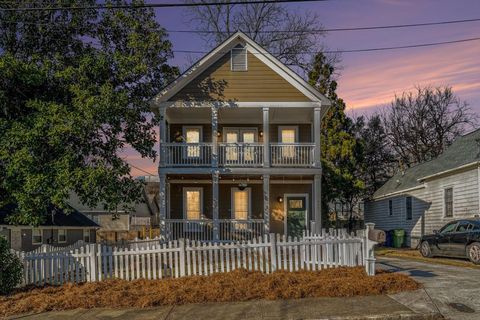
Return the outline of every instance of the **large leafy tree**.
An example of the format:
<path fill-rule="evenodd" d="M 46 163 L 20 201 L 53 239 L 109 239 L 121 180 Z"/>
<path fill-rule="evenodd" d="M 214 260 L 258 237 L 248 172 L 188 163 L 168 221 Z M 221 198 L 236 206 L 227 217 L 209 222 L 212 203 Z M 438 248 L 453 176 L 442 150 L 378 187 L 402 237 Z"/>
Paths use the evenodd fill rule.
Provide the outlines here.
<path fill-rule="evenodd" d="M 309 83 L 314 86 L 323 94 L 331 100 L 332 105 L 322 121 L 321 141 L 323 177 L 322 184 L 322 196 L 323 220 L 327 222 L 327 211 L 331 202 L 338 201 L 345 205 L 350 211 L 350 219 L 352 219 L 353 209 L 363 195 L 364 183 L 362 179 L 363 151 L 363 145 L 356 135 L 357 130 L 357 124 L 345 114 L 346 103 L 336 94 L 337 84 L 335 77 L 335 69 L 324 54 L 319 53 L 314 57 L 313 66 L 309 73 Z"/>
<path fill-rule="evenodd" d="M 149 9 L 128 8 L 119 10 L 74 10 L 0 11 L 0 153 L 0 202 L 17 204 L 17 211 L 10 218 L 13 223 L 38 224 L 46 216 L 50 204 L 68 210 L 67 201 L 71 192 L 75 192 L 83 202 L 91 206 L 103 203 L 106 210 L 114 211 L 120 206 L 137 201 L 140 197 L 140 184 L 131 177 L 129 165 L 118 154 L 124 148 L 129 145 L 143 157 L 154 158 L 155 122 L 149 112 L 149 100 L 169 81 L 177 74 L 177 69 L 168 65 L 168 59 L 172 56 L 171 45 L 165 32 L 155 20 L 154 12 Z M 0 6 L 5 7 L 60 7 L 94 5 L 96 1 L 58 0 L 8 2 Z M 129 4 L 119 0 L 107 3 L 118 4 Z"/>

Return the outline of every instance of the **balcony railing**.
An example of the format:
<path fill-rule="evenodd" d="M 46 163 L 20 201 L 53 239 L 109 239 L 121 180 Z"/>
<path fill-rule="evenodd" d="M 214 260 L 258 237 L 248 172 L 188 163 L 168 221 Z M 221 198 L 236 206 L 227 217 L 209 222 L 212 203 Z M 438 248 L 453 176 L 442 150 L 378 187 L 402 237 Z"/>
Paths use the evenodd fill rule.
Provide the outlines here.
<path fill-rule="evenodd" d="M 163 143 L 161 147 L 165 157 L 164 162 L 167 167 L 192 167 L 199 166 L 207 167 L 212 165 L 212 153 L 213 145 L 210 143 Z M 264 145 L 260 143 L 220 143 L 218 146 L 218 165 L 225 167 L 261 167 L 264 163 Z M 271 166 L 282 167 L 310 167 L 314 165 L 314 144 L 310 143 L 294 143 L 290 144 L 278 143 L 270 143 L 270 150 Z"/>
<path fill-rule="evenodd" d="M 224 166 L 254 167 L 263 165 L 263 144 L 253 143 L 246 144 L 240 143 L 227 143 L 223 144 L 219 144 L 218 152 L 219 154 L 219 165 Z"/>
<path fill-rule="evenodd" d="M 281 166 L 279 167 L 291 166 L 295 167 L 300 166 L 314 166 L 314 149 L 315 145 L 307 143 L 294 143 L 290 144 L 278 143 L 270 144 L 271 156 L 271 165 L 274 166 Z"/>
<path fill-rule="evenodd" d="M 210 143 L 165 143 L 160 147 L 164 148 L 165 158 L 165 165 L 170 167 L 171 166 L 211 166 L 212 144 Z"/>
<path fill-rule="evenodd" d="M 176 240 L 183 238 L 198 241 L 210 241 L 215 240 L 214 231 L 214 220 L 209 219 L 193 220 L 171 219 L 167 219 L 165 223 L 166 232 L 168 235 L 169 240 Z M 264 221 L 260 219 L 239 220 L 225 219 L 220 219 L 217 221 L 219 230 L 218 231 L 218 241 L 234 241 L 249 240 L 264 236 Z"/>
<path fill-rule="evenodd" d="M 240 220 L 230 220 L 224 219 L 219 221 L 219 236 L 221 241 L 233 241 L 250 240 L 261 237 L 265 234 L 264 229 L 264 221 L 260 219 Z"/>

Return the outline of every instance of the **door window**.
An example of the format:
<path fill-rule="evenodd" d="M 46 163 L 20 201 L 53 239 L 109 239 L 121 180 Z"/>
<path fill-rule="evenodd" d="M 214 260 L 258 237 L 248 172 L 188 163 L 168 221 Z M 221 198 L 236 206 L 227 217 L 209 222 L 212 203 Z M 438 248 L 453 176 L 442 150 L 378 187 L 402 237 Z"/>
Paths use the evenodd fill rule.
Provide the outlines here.
<path fill-rule="evenodd" d="M 202 132 L 201 127 L 184 127 L 185 135 L 186 139 L 186 143 L 191 144 L 196 144 L 200 143 L 201 139 L 201 134 Z M 190 158 L 196 158 L 200 157 L 200 147 L 198 146 L 187 146 L 187 157 Z"/>
<path fill-rule="evenodd" d="M 469 222 L 465 221 L 461 221 L 460 223 L 459 221 L 457 228 L 456 227 L 456 232 L 465 232 L 470 229 L 468 228 L 472 225 Z"/>
<path fill-rule="evenodd" d="M 243 161 L 254 161 L 254 148 L 244 144 L 249 144 L 257 142 L 257 133 L 255 129 L 239 128 L 230 128 L 225 130 L 225 142 L 228 144 L 239 144 L 237 145 L 230 145 L 226 147 L 226 154 L 225 156 L 227 161 L 237 161 L 242 157 L 239 155 L 243 155 Z"/>
<path fill-rule="evenodd" d="M 280 142 L 284 144 L 293 144 L 298 141 L 297 140 L 297 128 L 295 127 L 280 127 Z M 287 158 L 293 158 L 295 155 L 295 147 L 293 146 L 282 146 L 282 157 Z"/>
<path fill-rule="evenodd" d="M 293 237 L 301 237 L 306 229 L 307 223 L 306 221 L 307 217 L 307 205 L 306 196 L 295 196 L 287 196 L 286 203 L 286 225 L 285 223 L 286 231 L 286 235 Z"/>
<path fill-rule="evenodd" d="M 450 233 L 455 231 L 457 224 L 457 222 L 453 222 L 444 226 L 440 231 L 441 234 L 445 234 Z"/>

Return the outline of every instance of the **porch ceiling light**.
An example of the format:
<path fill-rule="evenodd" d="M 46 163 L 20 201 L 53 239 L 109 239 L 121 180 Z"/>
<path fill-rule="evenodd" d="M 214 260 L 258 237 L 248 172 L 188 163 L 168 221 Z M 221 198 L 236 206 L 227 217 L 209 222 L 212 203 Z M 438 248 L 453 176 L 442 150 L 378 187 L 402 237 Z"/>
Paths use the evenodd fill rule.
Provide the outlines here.
<path fill-rule="evenodd" d="M 247 184 L 245 183 L 239 183 L 238 188 L 238 189 L 242 191 L 246 189 L 245 188 L 247 187 Z"/>

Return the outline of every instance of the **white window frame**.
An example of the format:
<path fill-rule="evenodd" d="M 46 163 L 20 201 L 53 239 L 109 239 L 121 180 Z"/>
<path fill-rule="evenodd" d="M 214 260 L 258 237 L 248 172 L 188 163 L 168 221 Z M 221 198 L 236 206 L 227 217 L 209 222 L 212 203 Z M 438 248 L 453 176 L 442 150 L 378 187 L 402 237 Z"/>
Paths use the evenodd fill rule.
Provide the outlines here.
<path fill-rule="evenodd" d="M 388 208 L 389 216 L 393 216 L 393 199 L 389 199 L 388 202 Z"/>
<path fill-rule="evenodd" d="M 454 194 L 454 187 L 452 186 L 446 186 L 443 188 L 442 205 L 443 217 L 447 219 L 451 219 L 454 218 L 455 207 Z M 446 208 L 445 201 L 446 191 L 447 189 L 451 189 L 452 191 L 452 214 L 451 216 L 447 216 L 446 213 Z"/>
<path fill-rule="evenodd" d="M 43 231 L 42 229 L 34 228 L 32 230 L 32 244 L 35 245 L 43 244 Z M 40 238 L 40 242 L 36 242 L 34 241 L 35 237 L 35 231 L 38 231 L 40 235 L 39 234 Z"/>
<path fill-rule="evenodd" d="M 412 204 L 414 203 L 413 198 L 412 196 L 405 196 L 405 219 L 406 221 L 410 221 L 413 220 L 414 205 Z M 407 206 L 407 199 L 410 198 L 411 200 L 411 216 L 410 220 L 408 217 Z"/>
<path fill-rule="evenodd" d="M 67 229 L 58 229 L 57 232 L 57 243 L 67 243 L 68 235 L 67 237 L 68 232 Z M 61 230 L 64 231 L 65 240 L 60 241 L 60 232 Z"/>
<path fill-rule="evenodd" d="M 231 49 L 230 52 L 230 70 L 233 72 L 244 72 L 248 71 L 248 52 L 246 44 L 245 46 L 237 45 L 237 46 Z M 245 52 L 245 70 L 234 70 L 233 67 L 233 51 L 236 50 L 244 50 Z"/>
<path fill-rule="evenodd" d="M 186 195 L 187 191 L 199 191 L 200 195 L 200 214 L 199 219 L 203 219 L 203 213 L 204 215 L 203 207 L 204 209 L 204 204 L 203 197 L 204 199 L 203 187 L 183 187 L 183 214 L 184 220 L 190 221 L 188 220 L 187 209 L 187 199 Z"/>
<path fill-rule="evenodd" d="M 240 190 L 240 188 L 236 187 L 232 187 L 231 190 L 231 219 L 233 220 L 237 220 L 235 216 L 235 200 L 234 202 L 235 196 L 234 198 L 235 191 L 247 191 L 248 193 L 248 206 L 247 221 L 251 219 L 252 211 L 252 191 L 250 187 L 245 188 L 244 190 Z"/>
<path fill-rule="evenodd" d="M 295 130 L 295 143 L 298 143 L 299 141 L 299 127 L 297 126 L 289 126 L 281 125 L 283 126 L 278 126 L 278 143 L 283 143 L 282 140 L 282 131 L 285 130 L 291 130 L 291 129 Z"/>
<path fill-rule="evenodd" d="M 229 131 L 236 131 L 238 135 L 239 140 L 243 140 L 236 143 L 244 143 L 242 134 L 246 131 L 254 131 L 255 136 L 254 137 L 254 143 L 258 143 L 258 127 L 223 127 L 222 131 L 223 141 L 225 143 L 227 143 L 227 138 L 226 133 Z"/>
<path fill-rule="evenodd" d="M 82 237 L 84 242 L 86 243 L 90 243 L 91 241 L 91 230 L 89 229 L 83 229 L 83 235 Z M 88 241 L 85 240 L 86 236 L 87 234 L 88 236 Z"/>

